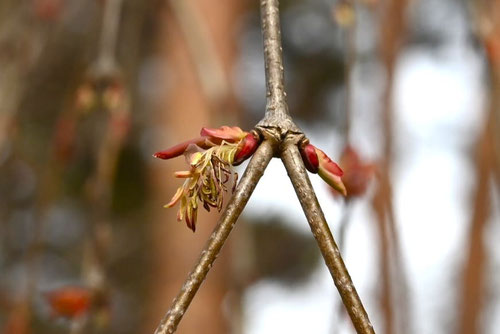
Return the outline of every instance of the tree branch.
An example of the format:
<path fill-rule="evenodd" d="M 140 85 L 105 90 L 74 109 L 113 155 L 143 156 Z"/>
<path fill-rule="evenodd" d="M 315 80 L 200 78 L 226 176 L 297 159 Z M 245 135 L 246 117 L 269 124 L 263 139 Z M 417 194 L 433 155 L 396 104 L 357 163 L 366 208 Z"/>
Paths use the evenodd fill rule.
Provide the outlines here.
<path fill-rule="evenodd" d="M 303 133 L 294 123 L 290 117 L 286 100 L 286 93 L 284 87 L 284 71 L 282 55 L 281 32 L 279 14 L 279 0 L 261 0 L 261 24 L 264 42 L 264 56 L 266 80 L 266 90 L 267 102 L 265 115 L 263 119 L 258 123 L 257 127 L 264 128 L 273 128 L 279 131 L 279 140 L 288 132 Z"/>
<path fill-rule="evenodd" d="M 348 313 L 357 332 L 361 334 L 375 333 L 346 267 L 326 221 L 311 184 L 300 154 L 297 147 L 297 140 L 287 140 L 281 153 L 281 157 L 295 190 L 310 226 L 312 233 L 316 239 L 321 252 Z"/>
<path fill-rule="evenodd" d="M 191 272 L 171 306 L 169 310 L 161 322 L 155 333 L 160 334 L 175 333 L 177 326 L 198 290 L 228 237 L 235 223 L 242 211 L 256 186 L 269 162 L 274 154 L 275 148 L 271 141 L 266 140 L 262 142 L 258 149 L 252 158 L 242 178 L 211 236 L 203 250 L 197 264 Z"/>
<path fill-rule="evenodd" d="M 279 0 L 261 0 L 262 32 L 263 30 L 267 96 L 267 103 L 265 117 L 255 127 L 265 139 L 261 144 L 249 164 L 232 198 L 223 213 L 216 228 L 204 249 L 198 262 L 190 274 L 155 333 L 159 334 L 174 333 L 178 324 L 207 274 L 259 180 L 272 157 L 278 154 L 283 161 L 316 240 L 354 326 L 358 334 L 370 334 L 375 333 L 343 261 L 320 207 L 304 166 L 298 147 L 305 139 L 303 132 L 295 125 L 289 114 L 285 95 L 279 16 Z"/>

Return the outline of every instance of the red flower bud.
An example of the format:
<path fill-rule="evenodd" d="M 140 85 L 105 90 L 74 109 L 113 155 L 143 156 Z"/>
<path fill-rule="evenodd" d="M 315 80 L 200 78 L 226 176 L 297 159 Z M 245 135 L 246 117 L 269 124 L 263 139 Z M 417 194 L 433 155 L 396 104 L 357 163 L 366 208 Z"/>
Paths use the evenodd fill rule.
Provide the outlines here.
<path fill-rule="evenodd" d="M 341 179 L 343 172 L 341 168 L 334 162 L 321 150 L 310 144 L 307 144 L 300 148 L 300 152 L 305 166 L 307 170 L 313 173 L 318 173 L 321 178 L 333 188 L 343 195 L 346 196 L 346 189 Z"/>
<path fill-rule="evenodd" d="M 300 152 L 306 169 L 312 173 L 316 173 L 318 172 L 319 164 L 318 157 L 316 153 L 316 150 L 314 146 L 310 144 L 308 144 L 300 148 Z"/>
<path fill-rule="evenodd" d="M 237 165 L 241 164 L 244 160 L 248 159 L 256 150 L 259 144 L 259 139 L 254 136 L 253 134 L 249 133 L 244 138 L 240 143 L 236 155 L 235 154 L 233 165 Z"/>
<path fill-rule="evenodd" d="M 348 194 L 341 178 L 343 176 L 343 172 L 341 168 L 334 162 L 322 151 L 316 148 L 316 152 L 318 155 L 319 160 L 319 164 L 318 173 L 323 180 L 340 193 L 345 196 Z"/>

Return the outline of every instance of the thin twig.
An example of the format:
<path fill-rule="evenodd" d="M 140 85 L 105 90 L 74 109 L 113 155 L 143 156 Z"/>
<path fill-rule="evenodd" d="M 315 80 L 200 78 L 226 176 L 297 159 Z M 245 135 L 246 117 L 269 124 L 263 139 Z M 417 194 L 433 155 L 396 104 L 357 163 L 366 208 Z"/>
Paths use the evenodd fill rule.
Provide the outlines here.
<path fill-rule="evenodd" d="M 284 70 L 282 56 L 281 33 L 279 15 L 279 4 L 278 0 L 261 0 L 261 24 L 264 42 L 264 57 L 266 80 L 266 90 L 267 102 L 265 115 L 263 119 L 258 123 L 257 127 L 277 130 L 278 140 L 282 139 L 284 134 L 288 132 L 293 132 L 298 134 L 302 132 L 294 123 L 290 117 L 286 100 L 286 93 L 284 87 Z"/>
<path fill-rule="evenodd" d="M 353 204 L 352 200 L 345 201 L 344 210 L 341 218 L 339 223 L 338 232 L 336 233 L 337 237 L 338 247 L 342 255 L 345 251 L 346 247 L 346 234 L 348 229 L 351 224 L 351 215 Z M 345 317 L 345 308 L 342 303 L 335 305 L 336 309 L 334 312 L 337 316 L 332 328 L 332 333 L 335 334 L 340 332 L 340 326 Z"/>
<path fill-rule="evenodd" d="M 274 154 L 274 148 L 270 141 L 264 141 L 260 146 L 252 158 L 242 178 L 211 236 L 203 250 L 197 264 L 191 272 L 171 306 L 169 310 L 161 322 L 155 333 L 159 334 L 174 333 L 179 323 L 192 300 L 213 264 L 239 216 L 256 186 L 269 162 Z"/>
<path fill-rule="evenodd" d="M 324 259 L 348 313 L 352 321 L 357 333 L 375 333 L 346 267 L 323 214 L 311 184 L 296 144 L 292 141 L 288 141 L 281 154 L 282 159 L 311 228 L 312 233 L 316 239 Z"/>
<path fill-rule="evenodd" d="M 267 101 L 265 118 L 257 125 L 261 130 L 267 129 L 275 138 L 279 136 L 283 149 L 280 156 L 283 161 L 316 240 L 350 317 L 358 333 L 374 333 L 373 328 L 343 261 L 337 246 L 329 229 L 310 182 L 297 146 L 304 138 L 302 131 L 295 125 L 289 115 L 284 86 L 284 70 L 283 66 L 279 14 L 279 0 L 261 0 L 262 29 L 264 38 L 264 55 L 266 75 Z"/>

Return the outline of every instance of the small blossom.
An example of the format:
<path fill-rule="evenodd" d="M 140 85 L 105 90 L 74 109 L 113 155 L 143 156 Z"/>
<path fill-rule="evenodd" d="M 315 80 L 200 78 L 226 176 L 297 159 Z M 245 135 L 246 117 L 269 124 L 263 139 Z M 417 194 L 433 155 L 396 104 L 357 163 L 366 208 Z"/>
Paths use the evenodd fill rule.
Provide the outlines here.
<path fill-rule="evenodd" d="M 246 132 L 237 127 L 224 126 L 217 129 L 202 128 L 200 137 L 178 144 L 166 150 L 155 153 L 154 156 L 161 159 L 170 159 L 184 154 L 190 170 L 174 172 L 174 177 L 185 179 L 184 184 L 179 187 L 169 203 L 164 206 L 171 208 L 180 202 L 180 207 L 177 214 L 177 221 L 185 220 L 189 228 L 195 231 L 197 214 L 199 203 L 208 211 L 213 207 L 220 211 L 223 204 L 223 194 L 229 190 L 233 191 L 239 177 L 232 167 L 239 164 L 251 156 L 255 151 L 259 143 L 258 135 Z"/>
<path fill-rule="evenodd" d="M 91 291 L 87 288 L 76 286 L 66 286 L 46 293 L 45 296 L 51 308 L 52 316 L 69 318 L 71 319 L 80 317 L 86 314 L 90 307 L 91 299 Z"/>
<path fill-rule="evenodd" d="M 313 173 L 317 173 L 323 180 L 338 192 L 346 197 L 346 188 L 342 182 L 343 170 L 334 162 L 321 150 L 310 144 L 306 144 L 299 149 L 306 169 Z"/>

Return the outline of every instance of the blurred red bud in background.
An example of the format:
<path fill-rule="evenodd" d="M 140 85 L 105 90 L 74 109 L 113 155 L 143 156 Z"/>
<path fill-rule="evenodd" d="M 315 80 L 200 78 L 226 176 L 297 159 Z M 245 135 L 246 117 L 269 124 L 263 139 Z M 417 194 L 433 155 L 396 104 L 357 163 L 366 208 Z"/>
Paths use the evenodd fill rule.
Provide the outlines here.
<path fill-rule="evenodd" d="M 87 288 L 75 286 L 65 286 L 45 293 L 45 296 L 51 308 L 52 317 L 62 317 L 71 319 L 80 317 L 85 315 L 90 308 L 91 300 L 91 291 Z"/>
<path fill-rule="evenodd" d="M 344 172 L 342 179 L 343 182 L 347 191 L 346 199 L 349 199 L 362 196 L 366 191 L 368 186 L 376 171 L 376 165 L 372 163 L 368 163 L 361 159 L 358 153 L 352 147 L 348 145 L 344 149 L 340 159 L 339 164 Z M 336 196 L 339 194 L 335 191 L 331 192 Z"/>

